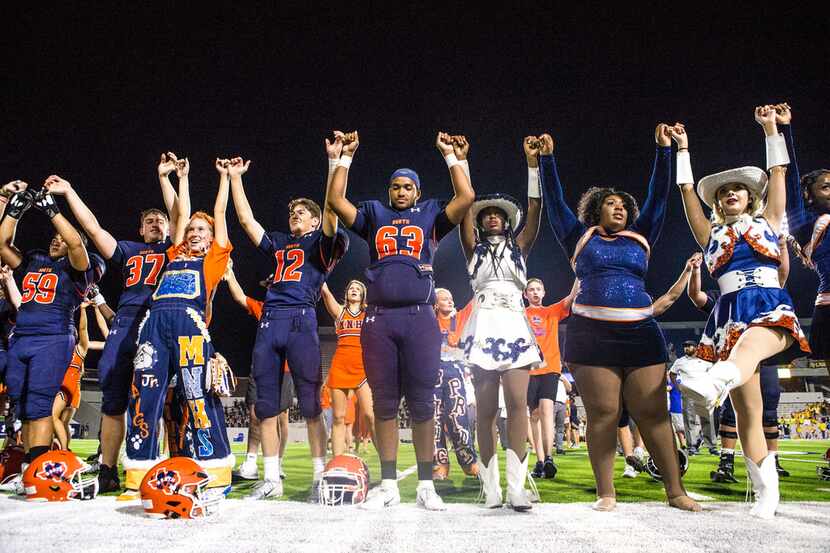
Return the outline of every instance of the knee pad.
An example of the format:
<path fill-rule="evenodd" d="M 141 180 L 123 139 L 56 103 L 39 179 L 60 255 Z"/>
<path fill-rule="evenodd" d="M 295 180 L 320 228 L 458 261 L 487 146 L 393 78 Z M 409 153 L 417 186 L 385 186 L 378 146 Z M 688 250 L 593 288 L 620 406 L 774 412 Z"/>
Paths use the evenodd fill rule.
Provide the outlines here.
<path fill-rule="evenodd" d="M 764 434 L 766 440 L 777 440 L 779 437 L 779 432 L 777 429 L 774 431 L 765 431 Z"/>
<path fill-rule="evenodd" d="M 778 425 L 777 410 L 768 411 L 765 409 L 762 416 L 762 423 L 764 427 L 777 427 Z"/>
<path fill-rule="evenodd" d="M 720 430 L 720 434 L 721 438 L 725 438 L 738 439 L 738 435 L 737 432 L 733 431 L 724 430 Z"/>
<path fill-rule="evenodd" d="M 434 415 L 434 407 L 431 403 L 423 401 L 409 403 L 410 412 L 413 422 L 420 423 L 428 421 L 432 419 Z"/>
<path fill-rule="evenodd" d="M 735 427 L 737 425 L 736 416 L 730 400 L 724 404 L 721 410 L 720 417 L 720 422 L 722 425 Z"/>

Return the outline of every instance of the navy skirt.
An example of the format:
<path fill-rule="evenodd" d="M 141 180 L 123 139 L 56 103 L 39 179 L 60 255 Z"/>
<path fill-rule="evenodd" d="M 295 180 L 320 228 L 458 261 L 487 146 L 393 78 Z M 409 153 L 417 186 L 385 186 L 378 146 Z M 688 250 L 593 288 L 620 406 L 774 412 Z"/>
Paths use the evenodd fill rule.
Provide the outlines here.
<path fill-rule="evenodd" d="M 568 320 L 565 336 L 563 356 L 566 363 L 611 367 L 642 367 L 667 362 L 668 358 L 664 336 L 656 320 L 652 318 L 635 322 L 613 322 L 596 320 L 573 314 Z"/>

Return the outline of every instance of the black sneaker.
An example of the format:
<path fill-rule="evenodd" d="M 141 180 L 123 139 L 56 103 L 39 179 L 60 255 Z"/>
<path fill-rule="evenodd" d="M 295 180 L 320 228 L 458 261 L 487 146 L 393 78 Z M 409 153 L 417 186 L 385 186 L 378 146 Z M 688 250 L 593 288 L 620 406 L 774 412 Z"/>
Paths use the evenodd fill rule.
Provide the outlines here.
<path fill-rule="evenodd" d="M 543 476 L 544 472 L 544 463 L 541 461 L 537 461 L 533 470 L 530 475 L 534 478 L 540 478 Z"/>
<path fill-rule="evenodd" d="M 565 455 L 566 453 L 565 449 L 559 448 L 557 449 L 556 450 L 556 455 Z"/>
<path fill-rule="evenodd" d="M 625 462 L 638 472 L 645 472 L 646 468 L 644 464 L 641 459 L 633 455 L 625 457 Z"/>
<path fill-rule="evenodd" d="M 781 466 L 778 456 L 776 454 L 775 462 L 776 468 L 777 474 L 778 472 L 779 477 L 789 477 L 790 475 L 789 471 L 788 471 Z"/>
<path fill-rule="evenodd" d="M 709 447 L 709 453 L 712 455 L 718 456 L 719 454 L 719 449 L 718 451 L 717 447 L 711 446 L 713 447 Z"/>
<path fill-rule="evenodd" d="M 98 476 L 99 489 L 99 493 L 118 492 L 121 487 L 117 467 L 111 467 L 101 464 Z"/>
<path fill-rule="evenodd" d="M 553 460 L 550 456 L 546 456 L 543 467 L 544 478 L 549 479 L 555 478 L 557 472 L 557 468 Z"/>
<path fill-rule="evenodd" d="M 737 483 L 737 480 L 734 476 L 734 454 L 729 454 L 721 453 L 719 465 L 716 471 L 710 471 L 710 478 L 713 482 L 722 483 Z"/>

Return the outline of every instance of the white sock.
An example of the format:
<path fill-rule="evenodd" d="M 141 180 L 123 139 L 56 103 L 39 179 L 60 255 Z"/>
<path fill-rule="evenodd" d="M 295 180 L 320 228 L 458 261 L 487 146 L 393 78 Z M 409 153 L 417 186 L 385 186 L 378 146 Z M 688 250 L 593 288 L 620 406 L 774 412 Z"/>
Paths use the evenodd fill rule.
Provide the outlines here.
<path fill-rule="evenodd" d="M 390 490 L 395 489 L 399 486 L 396 479 L 382 479 L 381 483 L 381 487 L 387 490 Z"/>
<path fill-rule="evenodd" d="M 431 480 L 419 480 L 418 483 L 417 488 L 418 490 L 423 489 L 430 489 L 434 491 L 435 490 L 434 486 L 434 482 Z"/>
<path fill-rule="evenodd" d="M 280 481 L 279 468 L 279 457 L 276 456 L 272 457 L 263 457 L 264 465 L 264 479 L 269 481 L 276 482 Z"/>
<path fill-rule="evenodd" d="M 644 456 L 645 452 L 644 449 L 638 446 L 634 448 L 634 452 L 633 452 L 635 456 L 640 457 Z"/>
<path fill-rule="evenodd" d="M 734 449 L 726 448 L 722 448 L 721 451 L 724 454 L 729 454 L 734 455 L 735 451 Z"/>
<path fill-rule="evenodd" d="M 315 481 L 320 480 L 325 467 L 325 457 L 312 457 L 313 479 Z"/>
<path fill-rule="evenodd" d="M 245 463 L 254 464 L 256 464 L 258 455 L 256 454 L 258 453 L 247 453 L 246 456 Z"/>

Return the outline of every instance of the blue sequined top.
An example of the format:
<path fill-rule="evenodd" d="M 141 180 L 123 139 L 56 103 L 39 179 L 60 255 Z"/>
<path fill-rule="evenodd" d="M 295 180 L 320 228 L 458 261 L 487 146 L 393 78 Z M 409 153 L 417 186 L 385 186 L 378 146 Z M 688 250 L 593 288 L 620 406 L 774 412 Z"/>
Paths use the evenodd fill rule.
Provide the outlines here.
<path fill-rule="evenodd" d="M 580 283 L 580 290 L 575 300 L 577 304 L 618 308 L 642 308 L 650 306 L 653 300 L 646 290 L 644 280 L 648 267 L 648 258 L 643 246 L 633 239 L 623 236 L 610 240 L 594 234 L 577 257 L 575 271 Z M 573 255 L 577 243 L 587 229 L 565 202 L 553 154 L 540 157 L 540 173 L 545 196 L 545 205 L 549 222 L 558 240 L 569 257 Z M 656 243 L 664 223 L 671 177 L 671 147 L 657 147 L 648 189 L 648 197 L 643 205 L 638 218 L 628 229 L 644 236 L 651 247 Z"/>
<path fill-rule="evenodd" d="M 800 185 L 800 173 L 797 162 L 791 125 L 779 125 L 786 139 L 790 162 L 786 175 L 787 191 L 786 210 L 789 232 L 803 248 L 810 242 L 816 220 L 821 214 L 805 206 Z M 830 292 L 830 236 L 825 236 L 811 256 L 819 279 L 818 293 Z"/>

